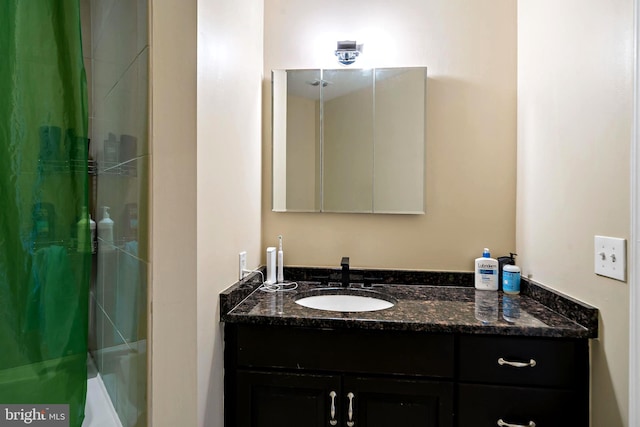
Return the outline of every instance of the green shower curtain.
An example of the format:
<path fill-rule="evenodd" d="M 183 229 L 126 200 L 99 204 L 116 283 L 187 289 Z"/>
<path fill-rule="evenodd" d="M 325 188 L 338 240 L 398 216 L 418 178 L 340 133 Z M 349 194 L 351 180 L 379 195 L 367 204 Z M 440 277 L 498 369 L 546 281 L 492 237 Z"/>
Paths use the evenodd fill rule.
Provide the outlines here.
<path fill-rule="evenodd" d="M 68 404 L 70 426 L 80 426 L 84 417 L 88 323 L 88 292 L 91 263 L 91 249 L 87 216 L 88 190 L 87 161 L 88 123 L 86 81 L 81 42 L 79 0 L 0 0 L 0 386 L 0 405 L 21 404 L 27 410 L 38 404 Z"/>

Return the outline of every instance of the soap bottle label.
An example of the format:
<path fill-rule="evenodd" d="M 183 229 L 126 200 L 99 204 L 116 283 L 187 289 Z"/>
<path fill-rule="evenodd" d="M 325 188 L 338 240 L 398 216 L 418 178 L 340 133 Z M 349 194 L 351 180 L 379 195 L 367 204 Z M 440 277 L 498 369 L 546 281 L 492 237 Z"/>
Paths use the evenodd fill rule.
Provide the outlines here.
<path fill-rule="evenodd" d="M 503 271 L 503 292 L 508 293 L 516 294 L 520 292 L 520 272 L 513 272 Z"/>
<path fill-rule="evenodd" d="M 489 264 L 478 264 L 478 272 L 480 276 L 482 284 L 490 288 L 494 288 L 497 283 L 497 279 L 498 271 L 493 265 Z"/>

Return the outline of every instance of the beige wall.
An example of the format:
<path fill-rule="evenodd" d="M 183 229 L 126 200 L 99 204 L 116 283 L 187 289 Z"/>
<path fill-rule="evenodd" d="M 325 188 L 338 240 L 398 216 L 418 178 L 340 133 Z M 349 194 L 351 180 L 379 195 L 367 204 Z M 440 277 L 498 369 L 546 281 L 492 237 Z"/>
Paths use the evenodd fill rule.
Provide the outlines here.
<path fill-rule="evenodd" d="M 223 376 L 222 327 L 219 321 L 218 293 L 237 280 L 238 251 L 247 250 L 249 269 L 258 266 L 260 241 L 260 126 L 262 54 L 262 2 L 258 0 L 214 1 L 152 1 L 151 13 L 152 33 L 151 65 L 152 85 L 152 122 L 153 254 L 152 378 L 151 401 L 153 426 L 223 426 Z"/>
<path fill-rule="evenodd" d="M 518 0 L 518 167 L 517 250 L 523 273 L 542 283 L 599 307 L 601 318 L 599 339 L 592 341 L 592 425 L 596 427 L 628 426 L 628 284 L 594 275 L 593 237 L 598 234 L 629 239 L 629 163 L 632 122 L 633 20 L 633 2 L 629 0 Z"/>
<path fill-rule="evenodd" d="M 197 426 L 197 330 L 196 303 L 197 299 L 196 216 L 197 197 L 196 152 L 196 65 L 197 61 L 196 0 L 151 1 L 151 50 L 150 54 L 151 96 L 152 205 L 151 214 L 152 275 L 151 354 L 151 423 L 154 427 Z"/>
<path fill-rule="evenodd" d="M 260 182 L 261 146 L 261 127 L 262 31 L 263 5 L 261 0 L 198 0 L 198 27 L 197 176 L 197 320 L 198 426 L 223 427 L 223 343 L 222 326 L 219 321 L 219 293 L 238 280 L 238 252 L 247 250 L 247 266 L 254 269 L 260 264 L 261 192 Z M 180 423 L 185 426 L 194 424 Z"/>
<path fill-rule="evenodd" d="M 385 0 L 305 2 L 290 0 L 265 0 L 264 57 L 263 109 L 262 246 L 274 245 L 278 234 L 284 234 L 286 265 L 338 266 L 341 256 L 350 256 L 354 267 L 369 267 L 471 271 L 474 260 L 487 245 L 496 256 L 513 251 L 515 246 L 516 108 L 516 4 L 510 0 L 475 2 L 464 0 L 404 0 L 391 3 Z M 355 67 L 429 66 L 427 89 L 426 215 L 403 215 L 276 213 L 271 211 L 271 171 L 270 86 L 268 79 L 271 69 L 294 68 L 336 68 L 334 52 L 337 41 L 350 38 L 365 44 L 364 52 Z"/>

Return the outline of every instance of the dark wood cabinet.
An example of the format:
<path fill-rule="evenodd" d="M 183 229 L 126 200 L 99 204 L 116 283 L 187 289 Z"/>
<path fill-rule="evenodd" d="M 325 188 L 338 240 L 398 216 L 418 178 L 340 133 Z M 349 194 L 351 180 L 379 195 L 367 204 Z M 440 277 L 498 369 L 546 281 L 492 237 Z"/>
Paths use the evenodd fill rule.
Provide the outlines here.
<path fill-rule="evenodd" d="M 225 324 L 225 426 L 230 427 L 313 427 L 318 426 L 363 427 L 465 427 L 507 425 L 528 426 L 589 426 L 589 368 L 588 341 L 584 339 L 562 339 L 387 331 L 340 330 Z"/>
<path fill-rule="evenodd" d="M 227 324 L 225 328 L 225 351 L 236 352 L 229 357 L 240 367 L 253 368 L 275 368 L 299 370 L 311 372 L 360 372 L 397 375 L 414 375 L 433 378 L 453 378 L 455 366 L 454 351 L 454 336 L 449 334 L 436 334 L 396 331 L 378 331 L 351 329 L 334 329 L 256 326 Z"/>
<path fill-rule="evenodd" d="M 452 427 L 453 384 L 449 383 L 440 383 L 427 381 L 376 377 L 323 375 L 240 370 L 236 373 L 237 387 L 233 424 L 229 418 L 227 425 L 242 427 L 296 427 L 345 426 L 392 427 L 400 425 L 406 427 Z"/>
<path fill-rule="evenodd" d="M 338 416 L 338 394 L 340 390 L 340 377 L 331 375 L 321 375 L 269 372 L 261 372 L 240 370 L 236 373 L 237 391 L 235 398 L 230 396 L 232 401 L 235 401 L 234 420 L 229 419 L 227 425 L 254 427 L 298 427 L 302 426 L 317 427 L 330 426 L 333 403 L 333 414 Z"/>
<path fill-rule="evenodd" d="M 484 427 L 501 425 L 532 426 L 588 426 L 589 378 L 589 365 L 588 344 L 586 340 L 463 335 L 459 337 L 458 425 Z"/>
<path fill-rule="evenodd" d="M 572 388 L 583 383 L 588 376 L 588 344 L 586 340 L 579 340 L 526 337 L 512 337 L 469 335 L 462 335 L 459 340 L 460 369 L 459 376 L 461 381 L 502 384 L 525 385 L 549 387 Z M 529 366 L 532 360 L 534 366 Z"/>
<path fill-rule="evenodd" d="M 545 388 L 465 384 L 459 384 L 458 395 L 458 426 L 496 427 L 501 419 L 504 425 L 527 426 L 569 426 L 573 427 L 588 426 L 588 411 L 577 410 L 580 406 L 575 392 L 568 389 L 553 389 Z"/>
<path fill-rule="evenodd" d="M 453 426 L 453 383 L 442 381 L 437 382 L 404 378 L 356 377 L 345 377 L 343 389 L 347 398 L 343 415 L 347 422 L 339 425 L 347 425 L 350 420 L 355 422 L 354 426 L 367 427 L 434 427 Z M 349 418 L 349 406 L 353 415 Z"/>
<path fill-rule="evenodd" d="M 453 427 L 454 386 L 453 381 L 455 368 L 454 339 L 452 335 L 375 331 L 314 329 L 310 328 L 272 327 L 225 324 L 225 423 L 227 427 L 316 426 L 365 427 Z"/>

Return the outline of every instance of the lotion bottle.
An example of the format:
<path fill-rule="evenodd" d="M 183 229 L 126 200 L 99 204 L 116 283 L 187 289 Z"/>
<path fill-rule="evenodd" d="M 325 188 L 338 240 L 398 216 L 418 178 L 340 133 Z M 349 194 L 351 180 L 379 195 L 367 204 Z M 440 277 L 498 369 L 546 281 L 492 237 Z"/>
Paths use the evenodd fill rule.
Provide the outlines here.
<path fill-rule="evenodd" d="M 497 260 L 490 257 L 490 253 L 488 248 L 484 248 L 483 257 L 475 259 L 475 288 L 481 290 L 492 290 L 497 291 L 499 286 L 498 279 L 499 264 Z"/>

